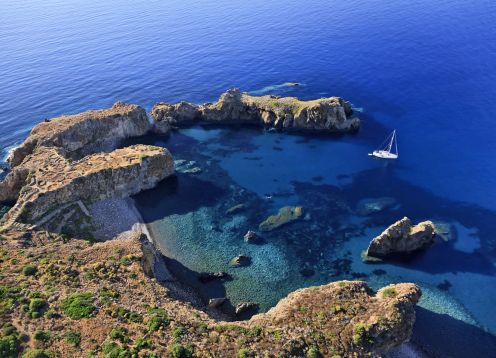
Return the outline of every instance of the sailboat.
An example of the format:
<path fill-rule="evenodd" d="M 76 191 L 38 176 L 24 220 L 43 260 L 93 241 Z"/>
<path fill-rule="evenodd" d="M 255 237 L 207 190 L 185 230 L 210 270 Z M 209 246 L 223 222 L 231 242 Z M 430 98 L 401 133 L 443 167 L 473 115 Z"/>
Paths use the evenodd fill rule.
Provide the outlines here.
<path fill-rule="evenodd" d="M 388 159 L 397 159 L 399 155 L 397 143 L 397 139 L 396 130 L 394 130 L 385 140 L 378 149 L 373 151 L 374 152 L 367 154 L 370 156 L 374 156 L 379 158 Z M 392 150 L 394 146 L 394 151 Z"/>

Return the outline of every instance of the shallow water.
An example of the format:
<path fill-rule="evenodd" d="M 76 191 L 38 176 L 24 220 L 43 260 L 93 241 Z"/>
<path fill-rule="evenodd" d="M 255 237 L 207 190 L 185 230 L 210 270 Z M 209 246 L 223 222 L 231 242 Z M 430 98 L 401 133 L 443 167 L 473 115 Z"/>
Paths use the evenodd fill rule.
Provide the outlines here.
<path fill-rule="evenodd" d="M 148 218 L 165 236 L 165 220 L 169 220 L 186 241 L 169 232 L 170 251 L 182 255 L 176 269 L 193 270 L 224 267 L 225 261 L 242 249 L 256 258 L 251 266 L 236 273 L 242 278 L 214 288 L 214 292 L 226 291 L 234 300 L 243 298 L 243 279 L 252 279 L 252 269 L 261 283 L 245 288 L 247 297 L 256 293 L 264 310 L 293 288 L 361 274 L 374 285 L 397 280 L 421 281 L 430 294 L 422 300 L 431 310 L 419 311 L 418 332 L 449 323 L 458 339 L 433 333 L 432 343 L 423 337 L 430 350 L 449 356 L 472 355 L 452 342 L 464 342 L 463 331 L 472 339 L 471 347 L 492 347 L 474 325 L 462 323 L 475 321 L 494 333 L 496 321 L 490 298 L 494 296 L 494 274 L 496 218 L 496 167 L 495 154 L 496 70 L 496 5 L 493 1 L 431 0 L 374 2 L 359 0 L 331 3 L 320 0 L 298 1 L 163 1 L 153 0 L 92 2 L 49 0 L 41 2 L 5 0 L 0 3 L 0 158 L 24 139 L 33 125 L 47 117 L 109 106 L 117 100 L 139 103 L 149 110 L 155 101 L 212 101 L 232 85 L 257 94 L 268 93 L 312 98 L 339 95 L 351 101 L 364 126 L 356 136 L 327 139 L 253 132 L 191 129 L 169 139 L 149 139 L 172 148 L 178 159 L 197 160 L 203 171 L 198 177 L 179 175 L 174 193 L 162 186 L 155 195 L 143 193 Z M 437 244 L 435 248 L 408 264 L 363 265 L 356 257 L 369 237 L 405 214 L 416 220 L 427 218 L 452 222 L 458 234 L 454 241 Z M 272 233 L 264 246 L 245 246 L 240 236 L 282 205 L 302 203 L 311 211 L 312 220 L 295 224 L 289 235 Z M 396 209 L 370 218 L 357 217 L 350 212 L 361 198 L 391 196 L 399 200 Z M 400 160 L 390 166 L 365 156 L 394 128 L 398 129 Z M 240 199 L 250 202 L 250 212 L 228 219 L 223 211 Z M 314 276 L 302 279 L 299 270 L 313 266 Z M 276 271 L 264 264 L 265 257 L 272 257 Z M 273 289 L 273 294 L 264 290 L 265 279 Z M 373 274 L 374 269 L 387 271 L 386 275 Z M 288 86 L 288 82 L 299 82 L 301 86 Z M 481 351 L 479 357 L 492 355 Z"/>

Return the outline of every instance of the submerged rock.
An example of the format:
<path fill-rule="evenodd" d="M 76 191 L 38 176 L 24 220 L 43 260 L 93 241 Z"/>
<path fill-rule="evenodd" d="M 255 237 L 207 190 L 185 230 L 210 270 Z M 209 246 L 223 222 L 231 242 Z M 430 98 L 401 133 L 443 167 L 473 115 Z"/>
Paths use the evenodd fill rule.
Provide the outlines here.
<path fill-rule="evenodd" d="M 430 221 L 425 221 L 415 225 L 413 225 L 409 218 L 405 217 L 390 226 L 382 233 L 372 240 L 367 250 L 367 256 L 378 257 L 386 257 L 390 255 L 397 254 L 410 253 L 427 247 L 433 244 L 435 235 L 434 224 Z"/>
<path fill-rule="evenodd" d="M 226 124 L 235 123 L 258 124 L 266 127 L 289 131 L 349 132 L 358 130 L 361 121 L 352 115 L 353 113 L 350 103 L 338 97 L 331 97 L 308 101 L 302 101 L 294 97 L 254 96 L 242 92 L 238 89 L 230 89 L 220 96 L 219 100 L 215 103 L 207 103 L 200 105 L 182 102 L 176 104 L 160 103 L 155 104 L 151 111 L 151 115 L 156 120 L 155 127 L 157 132 L 162 133 L 172 126 L 178 126 L 201 122 L 202 123 Z"/>
<path fill-rule="evenodd" d="M 246 209 L 246 205 L 241 203 L 242 204 L 238 204 L 226 210 L 226 214 L 229 215 L 231 215 L 245 210 Z"/>
<path fill-rule="evenodd" d="M 261 241 L 261 237 L 257 235 L 254 231 L 249 230 L 244 236 L 244 241 L 250 243 L 257 243 Z"/>
<path fill-rule="evenodd" d="M 259 225 L 259 229 L 263 231 L 270 231 L 275 229 L 281 226 L 299 219 L 303 214 L 303 208 L 300 206 L 291 207 L 293 206 L 287 206 L 280 209 L 277 214 L 269 216 L 268 218 Z"/>
<path fill-rule="evenodd" d="M 214 280 L 227 280 L 231 279 L 231 277 L 228 273 L 224 272 L 204 272 L 200 273 L 198 278 L 202 283 L 206 283 L 210 282 Z"/>
<path fill-rule="evenodd" d="M 434 223 L 435 233 L 443 240 L 447 242 L 452 240 L 454 235 L 454 230 L 453 225 L 447 222 L 445 222 L 435 221 Z"/>
<path fill-rule="evenodd" d="M 241 302 L 236 306 L 235 311 L 236 315 L 239 315 L 243 313 L 253 309 L 258 308 L 258 304 L 254 302 Z"/>
<path fill-rule="evenodd" d="M 240 267 L 249 266 L 251 263 L 251 259 L 249 256 L 243 255 L 238 255 L 231 260 L 229 264 L 233 267 Z"/>
<path fill-rule="evenodd" d="M 365 216 L 378 212 L 382 211 L 393 206 L 397 203 L 396 199 L 391 197 L 380 197 L 378 198 L 368 198 L 360 200 L 357 205 L 356 211 L 358 215 Z"/>

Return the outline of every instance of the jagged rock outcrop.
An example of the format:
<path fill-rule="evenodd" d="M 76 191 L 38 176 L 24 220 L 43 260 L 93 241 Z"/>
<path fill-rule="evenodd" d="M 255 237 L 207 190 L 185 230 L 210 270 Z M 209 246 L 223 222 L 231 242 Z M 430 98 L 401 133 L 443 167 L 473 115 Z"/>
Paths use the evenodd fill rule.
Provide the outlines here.
<path fill-rule="evenodd" d="M 42 146 L 49 147 L 56 147 L 64 150 L 67 156 L 78 159 L 85 155 L 99 151 L 114 149 L 119 140 L 130 137 L 144 135 L 152 126 L 147 117 L 146 112 L 143 108 L 137 105 L 118 102 L 108 109 L 94 110 L 72 115 L 65 115 L 42 122 L 35 126 L 26 140 L 12 152 L 8 159 L 12 168 L 22 163 L 25 157 L 34 152 L 35 148 Z"/>
<path fill-rule="evenodd" d="M 53 147 L 39 147 L 20 164 L 10 172 L 4 182 L 0 182 L 0 192 L 9 199 L 17 200 L 16 204 L 6 215 L 4 219 L 8 222 L 17 221 L 33 223 L 47 213 L 57 209 L 61 206 L 78 200 L 93 201 L 114 197 L 125 197 L 153 187 L 157 182 L 174 173 L 174 164 L 172 156 L 166 149 L 154 146 L 136 145 L 106 153 L 93 154 L 77 161 L 70 161 L 64 157 L 63 150 Z"/>
<path fill-rule="evenodd" d="M 285 335 L 293 338 L 292 343 L 286 345 L 287 352 L 296 356 L 304 355 L 305 348 L 312 344 L 311 332 L 313 327 L 317 324 L 321 332 L 327 332 L 326 345 L 331 350 L 327 352 L 320 352 L 327 356 L 343 354 L 348 357 L 355 356 L 367 356 L 371 353 L 380 355 L 410 339 L 415 318 L 415 306 L 421 295 L 420 288 L 413 283 L 406 283 L 391 285 L 380 290 L 375 294 L 363 281 L 339 281 L 322 286 L 300 289 L 291 293 L 274 307 L 265 313 L 253 316 L 249 322 L 254 325 L 276 328 L 286 331 Z"/>
<path fill-rule="evenodd" d="M 425 221 L 415 225 L 413 225 L 410 219 L 405 216 L 404 218 L 391 225 L 382 233 L 371 241 L 366 253 L 367 256 L 377 257 L 381 258 L 396 254 L 410 253 L 429 246 L 434 242 L 435 230 L 434 224 L 430 221 Z"/>
<path fill-rule="evenodd" d="M 198 105 L 186 102 L 181 102 L 176 104 L 160 103 L 155 104 L 150 113 L 156 121 L 155 130 L 160 133 L 167 133 L 171 126 L 179 126 L 194 123 L 203 123 L 226 124 L 232 123 L 253 124 L 288 131 L 344 132 L 355 131 L 360 127 L 360 121 L 357 117 L 353 117 L 353 112 L 350 103 L 338 97 L 331 97 L 308 101 L 302 101 L 295 97 L 261 96 L 252 96 L 237 89 L 231 89 L 221 95 L 217 103 L 206 103 L 202 105 Z"/>

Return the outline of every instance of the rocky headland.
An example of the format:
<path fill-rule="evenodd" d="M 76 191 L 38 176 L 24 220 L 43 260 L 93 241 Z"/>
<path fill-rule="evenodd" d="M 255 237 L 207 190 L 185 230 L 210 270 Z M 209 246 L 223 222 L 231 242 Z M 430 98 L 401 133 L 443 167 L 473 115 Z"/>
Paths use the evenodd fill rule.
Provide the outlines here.
<path fill-rule="evenodd" d="M 259 314 L 246 321 L 230 322 L 215 320 L 212 312 L 225 301 L 221 296 L 218 301 L 203 304 L 178 300 L 170 285 L 174 282 L 160 253 L 139 231 L 104 242 L 90 241 L 91 225 L 76 229 L 76 235 L 61 234 L 53 228 L 78 211 L 89 217 L 86 206 L 92 202 L 110 198 L 122 198 L 152 187 L 176 171 L 172 155 L 164 148 L 142 145 L 117 148 L 120 139 L 145 134 L 152 126 L 140 106 L 118 103 L 110 109 L 57 118 L 38 125 L 10 158 L 11 168 L 5 180 L 0 183 L 0 201 L 14 203 L 3 219 L 0 240 L 0 320 L 3 324 L 0 345 L 7 358 L 23 353 L 43 357 L 49 354 L 62 357 L 89 356 L 163 356 L 180 357 L 203 356 L 226 357 L 379 356 L 409 339 L 415 318 L 415 306 L 421 294 L 417 286 L 409 283 L 393 285 L 374 292 L 362 281 L 340 281 L 321 286 L 302 289 L 292 293 L 267 313 Z M 337 98 L 306 102 L 289 113 L 279 109 L 269 110 L 270 96 L 257 98 L 229 90 L 216 105 L 205 105 L 200 111 L 207 121 L 257 121 L 277 128 L 331 131 L 357 129 L 359 121 L 350 118 L 349 104 Z M 301 217 L 302 207 L 287 207 L 267 219 L 260 229 L 272 230 Z M 157 119 L 157 128 L 188 121 L 172 109 Z M 286 106 L 300 104 L 294 99 L 274 99 L 277 107 L 280 100 Z M 238 310 L 251 309 L 257 303 L 247 302 Z M 197 107 L 193 106 L 184 113 L 196 113 Z"/>
<path fill-rule="evenodd" d="M 215 103 L 206 103 L 201 105 L 185 102 L 181 102 L 176 104 L 160 103 L 155 104 L 151 111 L 151 115 L 155 120 L 155 130 L 159 133 L 166 133 L 173 127 L 195 124 L 251 124 L 286 131 L 324 132 L 352 132 L 358 130 L 360 126 L 360 120 L 354 116 L 350 103 L 339 97 L 322 98 L 317 100 L 303 101 L 293 97 L 281 97 L 269 95 L 263 96 L 253 96 L 236 89 L 230 89 L 220 96 L 219 100 Z"/>
<path fill-rule="evenodd" d="M 87 154 L 115 148 L 120 140 L 125 138 L 143 135 L 150 130 L 151 126 L 144 109 L 138 105 L 116 102 L 110 109 L 94 110 L 72 115 L 66 115 L 51 119 L 47 119 L 34 127 L 26 140 L 18 147 L 14 149 L 7 160 L 13 168 L 18 165 L 38 147 L 45 146 L 63 149 L 66 156 L 73 158 L 79 158 Z"/>

